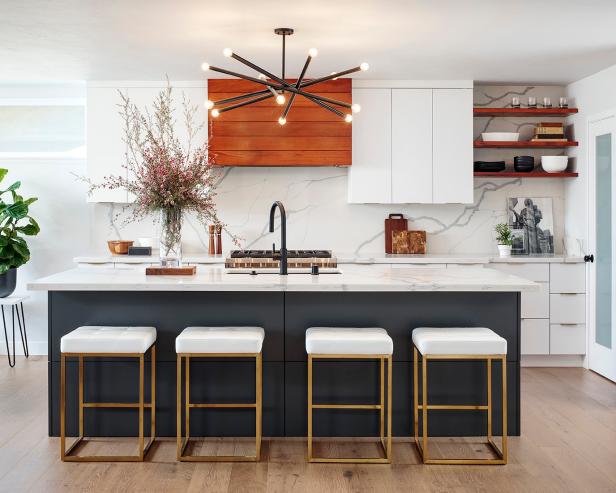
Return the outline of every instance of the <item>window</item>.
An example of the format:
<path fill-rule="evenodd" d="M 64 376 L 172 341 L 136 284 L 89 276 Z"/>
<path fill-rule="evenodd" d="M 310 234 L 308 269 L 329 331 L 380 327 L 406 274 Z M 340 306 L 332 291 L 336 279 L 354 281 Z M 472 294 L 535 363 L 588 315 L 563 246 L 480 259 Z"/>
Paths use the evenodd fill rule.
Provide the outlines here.
<path fill-rule="evenodd" d="M 42 158 L 85 159 L 85 100 L 81 98 L 59 98 L 35 99 L 0 99 L 0 158 Z"/>

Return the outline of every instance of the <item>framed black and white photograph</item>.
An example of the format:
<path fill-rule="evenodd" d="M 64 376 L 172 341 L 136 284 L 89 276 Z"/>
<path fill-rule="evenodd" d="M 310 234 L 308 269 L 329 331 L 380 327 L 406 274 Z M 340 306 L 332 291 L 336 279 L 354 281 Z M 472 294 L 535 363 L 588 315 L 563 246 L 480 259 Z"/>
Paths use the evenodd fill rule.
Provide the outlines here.
<path fill-rule="evenodd" d="M 552 198 L 540 198 L 518 197 L 516 198 L 507 198 L 508 225 L 514 231 L 512 254 L 521 255 L 554 255 L 554 233 L 552 206 Z"/>

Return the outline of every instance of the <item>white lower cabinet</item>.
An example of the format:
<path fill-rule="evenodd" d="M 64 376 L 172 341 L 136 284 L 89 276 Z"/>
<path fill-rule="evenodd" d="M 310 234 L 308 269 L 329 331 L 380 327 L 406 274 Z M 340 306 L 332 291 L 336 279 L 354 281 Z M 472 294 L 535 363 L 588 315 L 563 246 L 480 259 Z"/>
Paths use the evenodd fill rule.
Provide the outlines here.
<path fill-rule="evenodd" d="M 551 324 L 550 329 L 550 353 L 562 355 L 581 355 L 586 353 L 586 326 L 583 324 Z"/>
<path fill-rule="evenodd" d="M 586 300 L 584 294 L 550 294 L 550 317 L 551 323 L 557 323 L 584 324 L 586 319 L 585 312 L 585 306 Z"/>
<path fill-rule="evenodd" d="M 550 304 L 549 283 L 540 282 L 539 285 L 540 286 L 539 291 L 529 292 L 528 293 L 524 292 L 521 295 L 521 317 L 525 319 L 528 318 L 537 319 L 544 318 L 546 319 L 550 317 Z"/>
<path fill-rule="evenodd" d="M 521 354 L 526 355 L 544 355 L 550 353 L 550 324 L 548 319 L 523 319 L 521 322 Z"/>
<path fill-rule="evenodd" d="M 538 283 L 540 290 L 521 294 L 521 355 L 584 355 L 586 351 L 586 309 L 585 263 L 532 263 L 534 262 L 522 263 L 490 263 L 490 268 L 521 277 Z"/>

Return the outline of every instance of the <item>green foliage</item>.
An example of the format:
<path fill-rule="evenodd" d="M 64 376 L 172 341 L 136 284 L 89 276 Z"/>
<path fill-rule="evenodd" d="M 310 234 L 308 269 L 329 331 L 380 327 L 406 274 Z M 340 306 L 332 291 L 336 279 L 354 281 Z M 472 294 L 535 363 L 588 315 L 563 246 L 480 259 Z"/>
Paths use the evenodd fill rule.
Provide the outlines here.
<path fill-rule="evenodd" d="M 495 226 L 495 230 L 497 235 L 497 243 L 501 245 L 512 245 L 512 232 L 508 225 L 504 223 L 500 223 Z"/>
<path fill-rule="evenodd" d="M 26 263 L 30 258 L 30 252 L 27 244 L 23 236 L 33 236 L 39 234 L 40 228 L 36 221 L 29 214 L 29 206 L 38 199 L 32 198 L 25 199 L 16 192 L 21 186 L 21 182 L 17 181 L 4 190 L 0 189 L 0 274 L 6 273 L 9 269 L 18 267 Z M 0 168 L 0 183 L 4 179 L 9 170 Z"/>

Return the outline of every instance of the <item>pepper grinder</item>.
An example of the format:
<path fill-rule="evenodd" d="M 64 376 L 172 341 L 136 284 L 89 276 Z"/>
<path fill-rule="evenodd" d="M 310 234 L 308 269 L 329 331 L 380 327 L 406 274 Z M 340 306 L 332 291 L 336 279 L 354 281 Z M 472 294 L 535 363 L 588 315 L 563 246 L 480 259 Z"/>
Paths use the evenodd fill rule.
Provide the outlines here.
<path fill-rule="evenodd" d="M 218 224 L 215 226 L 216 232 L 216 254 L 218 255 L 222 255 L 222 225 Z"/>
<path fill-rule="evenodd" d="M 209 243 L 208 254 L 211 256 L 215 255 L 216 251 L 215 250 L 215 224 L 214 226 L 213 224 L 208 226 L 209 234 Z"/>

